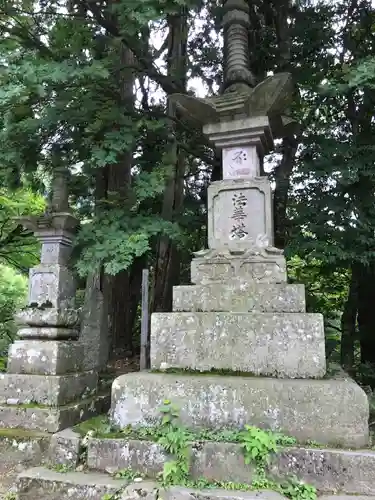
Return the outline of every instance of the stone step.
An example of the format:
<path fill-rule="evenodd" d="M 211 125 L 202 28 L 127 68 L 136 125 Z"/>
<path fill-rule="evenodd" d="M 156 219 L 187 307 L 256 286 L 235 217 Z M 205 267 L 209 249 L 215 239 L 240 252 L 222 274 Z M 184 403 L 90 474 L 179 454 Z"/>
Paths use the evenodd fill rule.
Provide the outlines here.
<path fill-rule="evenodd" d="M 368 446 L 369 440 L 368 420 L 369 416 L 369 403 L 365 393 L 352 379 L 340 378 L 319 380 L 281 379 L 258 377 L 163 374 L 141 372 L 119 376 L 112 384 L 111 418 L 114 425 L 124 428 L 130 425 L 139 425 L 143 426 L 158 423 L 160 418 L 160 407 L 166 398 L 180 407 L 180 417 L 183 424 L 192 428 L 224 429 L 239 429 L 248 424 L 277 431 L 297 438 L 299 442 L 313 441 L 337 447 L 359 448 Z"/>
<path fill-rule="evenodd" d="M 305 312 L 306 309 L 304 285 L 293 285 L 284 283 L 280 284 L 272 284 L 258 283 L 246 281 L 233 281 L 226 283 L 220 283 L 201 285 L 177 286 L 173 288 L 173 311 L 202 312 L 272 312 L 281 313 L 285 312 L 296 313 Z"/>
<path fill-rule="evenodd" d="M 173 313 L 154 313 L 151 318 L 151 368 L 157 370 L 168 368 L 176 368 L 202 371 L 219 370 L 227 370 L 252 373 L 258 375 L 292 378 L 317 378 L 325 376 L 326 368 L 324 328 L 323 316 L 319 314 L 295 313 L 241 313 L 219 312 L 177 312 Z"/>
<path fill-rule="evenodd" d="M 42 467 L 35 467 L 21 473 L 18 477 L 16 485 L 16 489 L 19 500 L 63 500 L 73 498 L 76 500 L 101 500 L 105 494 L 113 495 L 127 485 L 127 481 L 114 479 L 107 474 L 90 472 L 92 473 L 76 472 L 61 473 Z"/>
<path fill-rule="evenodd" d="M 54 433 L 66 428 L 73 426 L 82 421 L 106 412 L 110 404 L 110 394 L 104 393 L 93 397 L 77 401 L 63 406 L 51 407 L 44 407 L 31 404 L 0 405 L 0 429 L 23 429 Z"/>
<path fill-rule="evenodd" d="M 375 452 L 370 450 L 356 451 L 333 449 L 322 449 L 307 447 L 281 448 L 271 459 L 267 474 L 275 479 L 284 479 L 291 476 L 314 486 L 321 492 L 332 493 L 337 492 L 360 495 L 375 495 Z M 154 479 L 162 470 L 165 462 L 170 459 L 158 443 L 131 439 L 91 438 L 88 440 L 87 461 L 88 467 L 99 471 L 116 471 L 129 468 Z M 213 442 L 206 442 L 191 443 L 191 465 L 190 474 L 193 479 L 204 478 L 211 481 L 229 480 L 238 483 L 251 484 L 254 477 L 254 469 L 245 463 L 241 446 L 235 443 Z"/>
<path fill-rule="evenodd" d="M 274 491 L 268 490 L 241 491 L 237 490 L 205 489 L 200 490 L 176 486 L 165 488 L 160 487 L 157 483 L 149 481 L 136 482 L 129 484 L 127 480 L 115 479 L 107 474 L 96 472 L 73 472 L 61 473 L 41 467 L 36 467 L 23 472 L 18 477 L 15 490 L 18 496 L 18 500 L 65 500 L 70 497 L 79 500 L 103 500 L 104 495 L 113 495 L 116 500 L 283 500 L 287 498 Z M 321 500 L 372 500 L 374 496 L 351 496 L 339 494 L 341 495 L 319 495 Z"/>

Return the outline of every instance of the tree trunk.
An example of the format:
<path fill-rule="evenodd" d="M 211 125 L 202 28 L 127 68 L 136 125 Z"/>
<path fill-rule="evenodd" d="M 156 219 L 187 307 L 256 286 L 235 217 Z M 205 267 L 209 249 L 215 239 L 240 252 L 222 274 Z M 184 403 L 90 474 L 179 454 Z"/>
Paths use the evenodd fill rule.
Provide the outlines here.
<path fill-rule="evenodd" d="M 374 321 L 375 289 L 375 267 L 373 263 L 366 266 L 361 266 L 361 270 L 359 279 L 358 302 L 358 321 L 360 341 L 361 351 L 361 363 L 369 363 L 375 367 L 375 344 Z M 374 386 L 375 376 L 370 385 Z"/>
<path fill-rule="evenodd" d="M 354 348 L 356 332 L 358 303 L 358 283 L 357 268 L 352 265 L 352 273 L 349 288 L 348 295 L 341 318 L 341 340 L 340 353 L 341 365 L 349 374 L 353 374 L 354 360 Z"/>
<path fill-rule="evenodd" d="M 163 236 L 158 238 L 156 249 L 156 257 L 154 273 L 154 287 L 152 297 L 152 311 L 170 311 L 172 306 L 172 290 L 174 285 L 178 283 L 179 276 L 180 262 L 178 251 L 175 245 L 169 238 Z M 187 56 L 186 52 L 188 32 L 187 21 L 187 10 L 183 6 L 179 15 L 168 16 L 169 32 L 168 37 L 168 74 L 185 87 L 186 83 L 186 66 Z M 183 199 L 185 164 L 185 154 L 178 146 L 175 139 L 170 147 L 169 156 L 173 165 L 171 174 L 168 178 L 163 200 L 162 217 L 167 220 L 173 220 L 183 207 Z M 173 118 L 175 114 L 174 106 L 168 102 L 168 116 Z M 174 125 L 171 125 L 171 137 L 175 137 L 176 131 Z"/>
<path fill-rule="evenodd" d="M 111 352 L 111 358 L 116 357 L 116 350 L 127 351 L 132 352 L 132 326 L 130 323 L 130 298 L 131 294 L 130 289 L 131 273 L 131 269 L 121 271 L 116 276 L 106 275 L 104 282 L 104 293 L 108 304 L 109 326 L 112 345 Z M 112 200 L 120 204 L 126 200 L 131 181 L 131 172 L 133 151 L 131 147 L 129 150 L 123 152 L 118 162 L 107 166 L 106 171 L 107 184 L 106 189 L 107 198 Z M 134 97 L 133 93 L 134 75 L 132 71 L 125 68 L 133 64 L 133 55 L 130 50 L 123 46 L 120 47 L 119 67 L 121 68 L 116 76 L 120 82 L 120 101 L 122 106 L 127 112 L 131 111 L 134 106 Z"/>
<path fill-rule="evenodd" d="M 275 170 L 275 188 L 273 201 L 275 245 L 277 248 L 284 249 L 287 243 L 288 227 L 287 209 L 290 184 L 290 176 L 292 172 L 298 145 L 297 139 L 292 138 L 284 138 L 282 148 L 283 155 L 280 163 Z"/>

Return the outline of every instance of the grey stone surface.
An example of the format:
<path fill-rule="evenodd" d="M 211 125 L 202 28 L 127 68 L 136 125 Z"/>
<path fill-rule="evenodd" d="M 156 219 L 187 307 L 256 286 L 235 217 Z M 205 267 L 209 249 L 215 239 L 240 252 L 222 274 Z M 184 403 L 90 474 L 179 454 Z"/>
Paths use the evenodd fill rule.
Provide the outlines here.
<path fill-rule="evenodd" d="M 285 476 L 287 474 L 297 477 L 305 482 L 313 485 L 321 491 L 328 492 L 340 492 L 350 494 L 375 495 L 375 452 L 370 450 L 358 451 L 358 452 L 346 450 L 303 448 L 298 449 L 295 448 L 283 451 L 271 465 L 270 469 L 275 476 Z"/>
<path fill-rule="evenodd" d="M 254 377 L 158 374 L 148 373 L 131 373 L 118 377 L 112 384 L 111 416 L 113 423 L 123 428 L 129 425 L 150 425 L 159 421 L 160 415 L 158 410 L 164 399 L 169 399 L 179 406 L 182 422 L 190 427 L 199 428 L 242 428 L 246 423 L 291 435 L 304 442 L 311 440 L 324 444 L 347 447 L 358 448 L 367 446 L 369 439 L 368 421 L 369 413 L 369 406 L 367 397 L 363 390 L 352 380 L 343 378 L 328 380 L 295 380 Z"/>
<path fill-rule="evenodd" d="M 121 493 L 119 500 L 159 500 L 159 493 L 161 489 L 159 485 L 150 481 L 144 481 L 140 482 L 136 482 L 125 487 Z"/>
<path fill-rule="evenodd" d="M 0 404 L 25 404 L 36 403 L 41 405 L 58 406 L 64 405 L 73 401 L 80 400 L 92 396 L 97 391 L 98 376 L 97 372 L 90 372 L 51 376 L 41 375 L 17 374 L 0 374 Z"/>
<path fill-rule="evenodd" d="M 70 429 L 65 429 L 52 435 L 48 452 L 48 459 L 53 464 L 62 464 L 74 468 L 78 465 L 80 454 L 80 442 L 81 438 L 79 434 Z"/>
<path fill-rule="evenodd" d="M 17 491 L 19 496 L 19 500 L 59 500 L 71 498 L 75 500 L 101 500 L 105 494 L 115 494 L 125 486 L 127 482 L 123 480 L 114 479 L 105 474 L 76 472 L 60 473 L 41 467 L 36 467 L 19 474 L 17 482 Z"/>
<path fill-rule="evenodd" d="M 225 248 L 246 249 L 252 246 L 259 247 L 273 246 L 272 190 L 267 177 L 255 177 L 247 180 L 237 179 L 212 182 L 207 191 L 208 197 L 208 247 L 212 249 Z"/>
<path fill-rule="evenodd" d="M 71 427 L 82 421 L 89 419 L 99 414 L 105 413 L 108 409 L 110 404 L 110 399 L 109 395 L 99 395 L 82 401 L 78 401 L 61 407 L 46 407 L 14 405 L 0 405 L 0 428 L 35 430 L 45 432 L 54 433 L 69 427 Z"/>
<path fill-rule="evenodd" d="M 223 179 L 234 179 L 238 178 L 245 179 L 255 177 L 260 175 L 260 160 L 256 145 L 247 145 L 239 147 L 240 146 L 224 148 L 222 153 L 223 169 Z"/>
<path fill-rule="evenodd" d="M 48 434 L 33 432 L 23 432 L 8 430 L 3 430 L 0 439 L 0 498 L 6 500 L 9 489 L 13 487 L 18 474 L 24 469 L 38 465 L 46 458 L 47 454 L 50 437 Z"/>
<path fill-rule="evenodd" d="M 27 307 L 16 314 L 15 318 L 20 324 L 24 324 L 35 327 L 47 327 L 51 326 L 62 327 L 74 327 L 78 325 L 80 320 L 80 313 L 75 309 L 64 309 L 51 307 L 42 309 L 35 307 Z"/>
<path fill-rule="evenodd" d="M 64 309 L 74 307 L 74 300 L 76 287 L 75 278 L 71 270 L 64 266 L 56 264 L 40 265 L 30 269 L 29 276 L 29 304 L 37 304 L 40 306 L 47 303 L 51 303 L 52 307 Z"/>
<path fill-rule="evenodd" d="M 163 470 L 163 465 L 169 458 L 159 443 L 135 440 L 91 438 L 88 440 L 87 463 L 89 468 L 102 471 L 111 470 L 119 470 L 128 468 L 154 478 Z M 192 445 L 191 467 L 190 472 L 191 476 L 196 479 L 203 477 L 209 480 L 216 481 L 230 480 L 236 482 L 251 483 L 253 472 L 251 466 L 245 465 L 243 455 L 239 445 L 228 443 L 196 443 Z"/>
<path fill-rule="evenodd" d="M 160 500 L 257 500 L 283 500 L 285 497 L 274 491 L 267 490 L 255 491 L 257 490 L 247 492 L 243 491 L 215 489 L 197 490 L 174 486 L 160 492 L 159 496 Z"/>
<path fill-rule="evenodd" d="M 312 378 L 323 377 L 326 370 L 324 326 L 322 315 L 302 313 L 252 313 L 177 312 L 173 313 L 154 313 L 151 317 L 151 369 L 182 368 L 204 371 L 218 369 L 247 372 L 257 375 L 297 378 Z"/>
<path fill-rule="evenodd" d="M 10 373 L 48 375 L 57 375 L 75 372 L 82 371 L 83 359 L 84 352 L 82 347 L 78 342 L 60 341 L 22 340 L 16 340 L 10 347 L 9 352 L 7 370 Z"/>
<path fill-rule="evenodd" d="M 307 447 L 294 447 L 290 448 L 280 448 L 270 461 L 269 472 L 276 479 L 284 479 L 291 476 L 314 486 L 321 492 L 339 492 L 350 494 L 375 495 L 375 452 L 370 450 L 358 451 L 331 449 L 322 449 Z M 154 442 L 120 439 L 109 439 L 93 438 L 88 440 L 88 466 L 99 471 L 124 469 L 131 467 L 134 471 L 142 473 L 150 477 L 156 477 L 158 473 L 162 471 L 164 462 L 169 460 L 161 446 Z M 245 463 L 241 446 L 233 443 L 200 442 L 192 444 L 191 466 L 190 473 L 192 477 L 197 479 L 203 477 L 212 481 L 229 480 L 240 483 L 251 484 L 254 474 L 253 468 Z"/>
<path fill-rule="evenodd" d="M 86 371 L 92 369 L 100 371 L 104 370 L 108 361 L 110 342 L 107 317 L 108 318 L 107 304 L 100 286 L 100 272 L 93 272 L 87 280 L 86 286 L 85 299 L 82 315 L 81 332 L 80 331 L 79 343 L 83 346 L 84 352 L 83 366 Z"/>
<path fill-rule="evenodd" d="M 191 281 L 195 284 L 218 283 L 218 282 L 225 283 L 233 279 L 261 283 L 285 283 L 287 279 L 286 266 L 286 262 L 283 254 L 269 254 L 266 248 L 257 252 L 253 250 L 245 251 L 239 254 L 231 253 L 225 249 L 217 250 L 206 250 L 195 253 L 196 257 L 191 261 Z"/>
<path fill-rule="evenodd" d="M 165 453 L 160 445 L 154 442 L 123 439 L 115 439 L 89 438 L 87 448 L 87 466 L 91 469 L 101 471 L 116 471 L 131 467 L 134 471 L 145 474 L 149 477 L 156 477 L 162 470 L 166 457 Z"/>
<path fill-rule="evenodd" d="M 18 329 L 18 337 L 22 339 L 29 339 L 52 340 L 76 340 L 80 334 L 78 329 L 59 327 L 49 327 L 26 327 Z"/>
<path fill-rule="evenodd" d="M 209 312 L 213 311 L 236 312 L 305 312 L 305 292 L 304 285 L 290 285 L 285 283 L 275 284 L 258 283 L 242 281 L 237 282 L 232 280 L 227 283 L 209 283 L 205 285 L 175 286 L 173 289 L 173 311 L 198 311 Z"/>

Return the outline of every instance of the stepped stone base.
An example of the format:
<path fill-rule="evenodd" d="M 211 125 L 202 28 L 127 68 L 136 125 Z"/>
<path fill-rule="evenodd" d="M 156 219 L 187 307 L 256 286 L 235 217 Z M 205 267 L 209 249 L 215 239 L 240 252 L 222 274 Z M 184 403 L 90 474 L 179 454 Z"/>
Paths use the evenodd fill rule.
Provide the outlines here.
<path fill-rule="evenodd" d="M 295 378 L 316 378 L 325 376 L 326 367 L 323 317 L 319 314 L 295 313 L 250 313 L 181 312 L 177 313 L 154 313 L 151 318 L 151 369 L 176 368 L 183 368 L 201 371 L 208 371 L 215 369 L 248 372 L 259 375 Z"/>
<path fill-rule="evenodd" d="M 42 375 L 16 374 L 0 374 L 0 404 L 9 404 L 13 405 L 34 403 L 42 405 L 55 406 L 60 406 L 92 396 L 96 392 L 98 381 L 98 374 L 93 371 L 89 372 L 50 376 Z"/>
<path fill-rule="evenodd" d="M 173 311 L 216 312 L 224 311 L 227 312 L 274 312 L 285 313 L 283 312 L 296 313 L 305 312 L 305 292 L 304 285 L 292 285 L 284 283 L 269 285 L 271 284 L 247 282 L 243 281 L 237 283 L 233 281 L 228 283 L 211 283 L 204 285 L 199 285 L 177 286 L 173 288 Z"/>
<path fill-rule="evenodd" d="M 110 398 L 108 394 L 104 394 L 83 400 L 78 400 L 64 406 L 52 407 L 12 405 L 0 405 L 0 428 L 34 430 L 53 433 L 75 425 L 84 420 L 89 419 L 99 414 L 105 413 L 108 409 L 110 404 Z"/>
<path fill-rule="evenodd" d="M 131 425 L 147 426 L 157 423 L 160 418 L 159 408 L 166 398 L 179 406 L 182 423 L 193 428 L 242 428 L 245 424 L 249 424 L 294 436 L 301 442 L 312 440 L 324 444 L 336 446 L 358 448 L 367 446 L 369 441 L 368 419 L 369 415 L 369 406 L 367 397 L 363 390 L 352 380 L 343 378 L 320 380 L 295 380 L 252 377 L 158 374 L 149 373 L 136 373 L 119 376 L 112 384 L 111 418 L 114 424 L 122 428 Z"/>
<path fill-rule="evenodd" d="M 339 492 L 349 494 L 375 495 L 375 451 L 361 451 L 357 452 L 346 450 L 290 447 L 282 449 L 272 457 L 268 470 L 268 474 L 276 478 L 284 479 L 288 476 L 292 476 L 316 487 L 319 491 L 328 493 Z M 148 477 L 156 477 L 163 469 L 164 463 L 169 460 L 162 447 L 155 442 L 121 439 L 107 439 L 93 438 L 88 440 L 88 450 L 87 461 L 88 467 L 100 471 L 115 471 L 131 467 L 133 471 L 142 473 Z M 254 469 L 249 465 L 245 464 L 241 445 L 232 443 L 201 442 L 192 444 L 192 452 L 190 476 L 196 479 L 203 477 L 211 481 L 219 481 L 225 479 L 240 483 L 250 484 L 254 478 Z"/>

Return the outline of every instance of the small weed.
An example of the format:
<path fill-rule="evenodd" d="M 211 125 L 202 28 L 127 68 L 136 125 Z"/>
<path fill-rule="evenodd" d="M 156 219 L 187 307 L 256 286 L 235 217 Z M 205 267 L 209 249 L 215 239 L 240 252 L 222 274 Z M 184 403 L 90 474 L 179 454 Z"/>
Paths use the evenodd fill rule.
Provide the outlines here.
<path fill-rule="evenodd" d="M 246 425 L 245 430 L 240 433 L 240 442 L 244 455 L 246 464 L 254 463 L 258 466 L 265 466 L 268 462 L 270 454 L 277 452 L 276 439 L 272 434 L 256 427 Z"/>
<path fill-rule="evenodd" d="M 125 469 L 120 470 L 114 474 L 114 478 L 117 479 L 125 479 L 130 482 L 133 482 L 138 479 L 143 479 L 143 475 L 133 471 L 130 467 Z"/>
<path fill-rule="evenodd" d="M 3 500 L 18 500 L 19 497 L 18 497 L 17 493 L 13 492 L 7 492 L 3 498 Z"/>
<path fill-rule="evenodd" d="M 72 465 L 62 464 L 53 464 L 48 466 L 48 467 L 50 470 L 54 470 L 56 472 L 62 473 L 66 473 L 74 471 L 74 467 L 70 466 Z"/>

